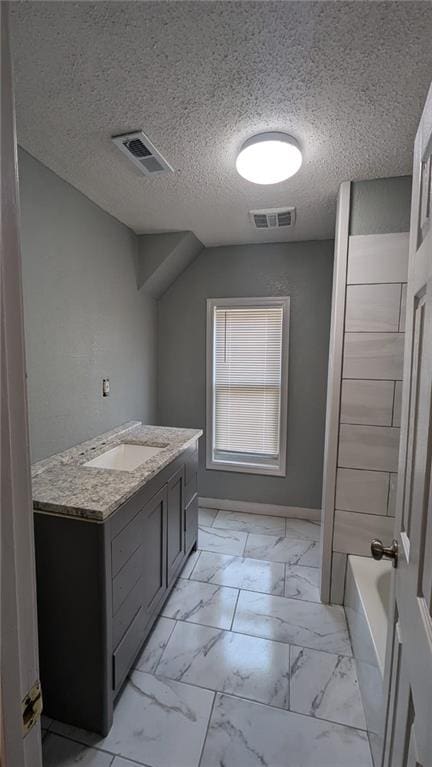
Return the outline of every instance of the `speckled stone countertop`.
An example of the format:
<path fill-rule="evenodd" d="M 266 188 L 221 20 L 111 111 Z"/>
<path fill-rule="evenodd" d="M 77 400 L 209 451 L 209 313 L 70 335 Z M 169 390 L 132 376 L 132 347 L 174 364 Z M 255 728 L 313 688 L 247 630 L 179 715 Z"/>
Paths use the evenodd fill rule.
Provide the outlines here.
<path fill-rule="evenodd" d="M 197 440 L 203 434 L 202 430 L 152 426 L 143 425 L 139 422 L 130 422 L 122 426 L 37 463 L 32 466 L 33 505 L 34 509 L 68 516 L 80 517 L 99 522 L 109 517 L 115 510 L 161 470 Z M 86 462 L 122 443 L 167 446 L 157 454 L 131 472 L 83 466 Z"/>

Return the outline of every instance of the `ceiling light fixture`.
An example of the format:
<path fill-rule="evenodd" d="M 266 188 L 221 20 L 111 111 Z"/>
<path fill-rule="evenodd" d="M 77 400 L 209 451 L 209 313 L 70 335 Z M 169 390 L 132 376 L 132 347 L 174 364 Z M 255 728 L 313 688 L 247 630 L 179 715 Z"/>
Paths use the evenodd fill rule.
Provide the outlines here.
<path fill-rule="evenodd" d="M 281 132 L 269 132 L 255 135 L 244 143 L 237 157 L 236 166 L 238 173 L 247 180 L 257 184 L 275 184 L 290 178 L 300 169 L 302 162 L 302 153 L 296 140 L 289 135 Z"/>

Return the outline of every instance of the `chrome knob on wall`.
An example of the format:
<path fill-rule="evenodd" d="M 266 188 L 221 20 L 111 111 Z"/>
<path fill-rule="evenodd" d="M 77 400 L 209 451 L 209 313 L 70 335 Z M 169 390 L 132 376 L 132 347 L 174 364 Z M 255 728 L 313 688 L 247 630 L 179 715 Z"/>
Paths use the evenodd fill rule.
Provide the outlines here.
<path fill-rule="evenodd" d="M 371 543 L 371 551 L 372 557 L 376 560 L 380 560 L 384 557 L 392 560 L 393 567 L 397 567 L 398 553 L 398 542 L 394 538 L 390 547 L 385 547 L 380 539 L 373 539 Z"/>

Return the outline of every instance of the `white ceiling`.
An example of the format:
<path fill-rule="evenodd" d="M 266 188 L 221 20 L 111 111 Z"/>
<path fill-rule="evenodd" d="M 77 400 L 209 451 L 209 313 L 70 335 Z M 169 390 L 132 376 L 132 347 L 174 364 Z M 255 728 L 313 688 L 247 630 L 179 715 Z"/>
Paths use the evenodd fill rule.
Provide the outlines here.
<path fill-rule="evenodd" d="M 186 2 L 99 2 L 16 2 L 11 4 L 15 67 L 18 138 L 24 148 L 136 232 L 192 230 L 206 245 L 274 240 L 327 238 L 333 236 L 337 187 L 342 180 L 408 174 L 415 131 L 432 73 L 432 2 Z M 246 137 L 267 129 L 291 132 L 304 148 L 304 165 L 296 177 L 275 186 L 259 187 L 240 178 L 235 169 L 235 155 Z M 174 175 L 149 178 L 140 175 L 109 140 L 111 135 L 141 128 L 176 170 Z M 296 205 L 298 221 L 293 231 L 255 232 L 247 217 L 250 208 Z"/>

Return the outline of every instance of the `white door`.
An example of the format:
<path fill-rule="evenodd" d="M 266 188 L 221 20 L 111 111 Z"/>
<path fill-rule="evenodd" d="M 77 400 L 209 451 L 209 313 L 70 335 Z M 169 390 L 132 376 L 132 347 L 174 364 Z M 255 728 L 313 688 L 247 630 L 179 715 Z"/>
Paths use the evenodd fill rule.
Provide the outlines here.
<path fill-rule="evenodd" d="M 38 714 L 38 661 L 33 527 L 26 394 L 18 199 L 17 186 L 17 159 L 13 91 L 8 32 L 8 3 L 0 2 L 1 60 L 1 125 L 0 176 L 1 181 L 0 212 L 0 382 L 1 405 L 0 416 L 1 433 L 0 456 L 1 477 L 0 576 L 1 591 L 0 634 L 1 665 L 0 669 L 1 767 L 41 767 L 40 724 Z M 30 691 L 35 700 L 35 705 L 25 704 Z"/>
<path fill-rule="evenodd" d="M 394 631 L 389 632 L 386 663 L 387 672 L 388 712 L 383 761 L 384 767 L 432 767 L 432 497 L 431 493 L 432 423 L 432 225 L 431 211 L 432 93 L 431 87 L 417 133 L 414 150 L 413 191 L 411 214 L 409 266 L 401 436 L 395 534 L 398 545 L 398 565 L 395 573 L 392 606 Z"/>

